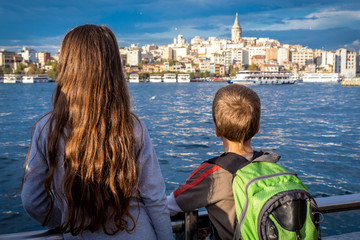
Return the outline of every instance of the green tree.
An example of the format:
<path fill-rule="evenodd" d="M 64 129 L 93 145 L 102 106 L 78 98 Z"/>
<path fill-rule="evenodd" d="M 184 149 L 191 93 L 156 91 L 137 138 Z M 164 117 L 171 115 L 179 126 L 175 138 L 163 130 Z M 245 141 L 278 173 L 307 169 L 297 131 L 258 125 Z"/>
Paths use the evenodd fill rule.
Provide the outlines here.
<path fill-rule="evenodd" d="M 55 79 L 53 80 L 57 79 L 58 73 L 58 62 L 56 61 L 55 61 L 51 62 L 51 64 L 52 68 L 47 71 L 47 73 L 51 79 Z"/>
<path fill-rule="evenodd" d="M 235 75 L 239 72 L 239 68 L 238 67 L 234 67 L 236 68 L 233 68 L 230 74 L 231 77 L 237 76 Z"/>
<path fill-rule="evenodd" d="M 11 69 L 12 68 L 6 67 L 2 69 L 4 75 L 5 74 L 10 74 L 12 72 Z"/>
<path fill-rule="evenodd" d="M 15 71 L 16 74 L 24 74 L 25 73 L 24 69 L 26 68 L 26 65 L 22 63 L 20 63 L 17 67 L 17 69 Z"/>
<path fill-rule="evenodd" d="M 257 64 L 253 63 L 246 69 L 248 70 L 255 71 L 259 70 L 259 68 Z"/>
<path fill-rule="evenodd" d="M 48 59 L 45 64 L 46 65 L 50 65 L 48 66 L 52 65 L 52 63 L 50 59 Z"/>
<path fill-rule="evenodd" d="M 30 64 L 28 72 L 28 74 L 32 75 L 43 74 L 43 70 L 38 69 L 35 65 L 36 64 L 31 63 L 33 64 Z"/>

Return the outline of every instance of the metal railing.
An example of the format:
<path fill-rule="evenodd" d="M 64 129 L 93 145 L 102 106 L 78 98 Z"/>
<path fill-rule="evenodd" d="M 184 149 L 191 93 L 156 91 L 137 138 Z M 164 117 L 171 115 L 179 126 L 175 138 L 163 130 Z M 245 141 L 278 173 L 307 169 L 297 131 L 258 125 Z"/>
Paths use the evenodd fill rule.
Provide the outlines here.
<path fill-rule="evenodd" d="M 206 211 L 196 211 L 179 214 L 172 218 L 172 228 L 176 239 L 181 239 L 190 240 L 197 239 L 198 235 L 197 236 L 198 230 L 210 228 L 208 215 Z M 356 194 L 353 194 L 337 196 L 318 198 L 315 199 L 318 205 L 320 212 L 324 214 L 326 213 L 339 212 L 360 209 L 360 193 Z M 0 239 L 63 239 L 62 235 L 59 231 L 52 229 L 54 230 L 44 230 L 20 233 L 16 233 L 10 234 L 0 235 Z"/>

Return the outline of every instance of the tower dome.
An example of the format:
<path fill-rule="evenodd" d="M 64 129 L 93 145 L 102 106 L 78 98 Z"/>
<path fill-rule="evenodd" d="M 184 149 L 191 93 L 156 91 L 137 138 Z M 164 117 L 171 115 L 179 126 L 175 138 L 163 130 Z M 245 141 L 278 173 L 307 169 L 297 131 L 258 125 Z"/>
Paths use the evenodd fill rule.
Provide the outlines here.
<path fill-rule="evenodd" d="M 238 20 L 238 13 L 236 13 L 236 16 L 234 24 L 232 27 L 231 34 L 231 38 L 233 42 L 239 42 L 241 40 L 242 30 Z"/>

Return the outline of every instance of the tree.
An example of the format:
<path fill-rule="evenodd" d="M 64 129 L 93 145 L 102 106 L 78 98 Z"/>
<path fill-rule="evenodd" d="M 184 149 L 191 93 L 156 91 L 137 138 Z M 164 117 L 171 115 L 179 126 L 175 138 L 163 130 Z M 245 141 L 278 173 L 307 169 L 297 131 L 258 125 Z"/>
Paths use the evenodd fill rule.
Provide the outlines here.
<path fill-rule="evenodd" d="M 7 67 L 6 67 L 2 69 L 4 75 L 5 74 L 10 74 L 11 72 L 11 68 Z"/>
<path fill-rule="evenodd" d="M 28 74 L 32 75 L 43 74 L 43 71 L 37 68 L 36 68 L 35 64 L 31 63 L 33 64 L 30 64 L 28 72 Z"/>
<path fill-rule="evenodd" d="M 51 64 L 52 68 L 47 71 L 47 73 L 51 79 L 55 79 L 53 80 L 57 79 L 58 73 L 58 62 L 56 61 L 55 61 L 51 62 Z"/>
<path fill-rule="evenodd" d="M 255 71 L 259 70 L 259 66 L 258 68 L 257 64 L 253 63 L 246 69 L 249 70 Z"/>
<path fill-rule="evenodd" d="M 237 76 L 235 75 L 239 72 L 239 68 L 238 67 L 234 67 L 236 68 L 233 68 L 230 74 L 231 77 Z"/>
<path fill-rule="evenodd" d="M 50 59 L 48 59 L 45 64 L 46 65 L 50 65 L 48 66 L 52 65 L 52 63 Z"/>
<path fill-rule="evenodd" d="M 17 69 L 15 71 L 16 74 L 24 74 L 25 73 L 24 69 L 26 68 L 26 65 L 22 63 L 20 63 L 17 67 Z"/>

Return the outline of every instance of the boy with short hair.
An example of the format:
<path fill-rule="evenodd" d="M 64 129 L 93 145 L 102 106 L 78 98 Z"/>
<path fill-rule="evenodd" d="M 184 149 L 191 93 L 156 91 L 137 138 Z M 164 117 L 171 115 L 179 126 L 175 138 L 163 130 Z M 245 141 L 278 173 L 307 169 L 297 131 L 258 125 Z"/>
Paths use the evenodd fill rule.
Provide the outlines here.
<path fill-rule="evenodd" d="M 199 208 L 206 207 L 211 222 L 213 227 L 213 233 L 217 239 L 233 239 L 236 223 L 236 213 L 232 188 L 233 174 L 215 164 L 204 162 L 199 167 L 194 170 L 185 183 L 178 186 L 173 193 L 168 196 L 168 207 L 172 216 L 179 212 L 188 212 Z M 221 88 L 217 92 L 213 101 L 212 112 L 216 136 L 223 140 L 224 154 L 235 154 L 240 155 L 251 161 L 253 158 L 254 152 L 251 146 L 251 139 L 258 133 L 260 126 L 261 105 L 259 96 L 254 91 L 247 87 L 242 85 L 233 84 Z M 274 153 L 262 155 L 261 158 L 280 158 Z"/>

